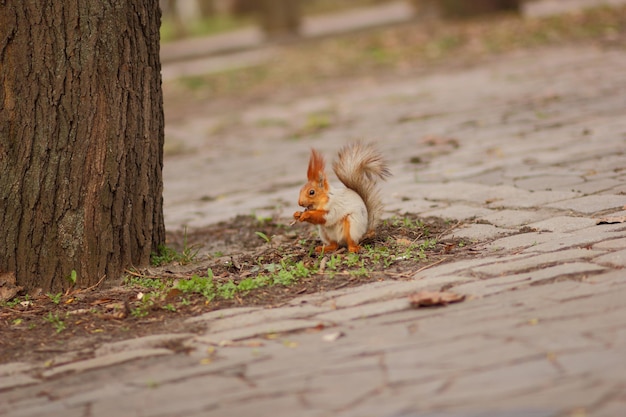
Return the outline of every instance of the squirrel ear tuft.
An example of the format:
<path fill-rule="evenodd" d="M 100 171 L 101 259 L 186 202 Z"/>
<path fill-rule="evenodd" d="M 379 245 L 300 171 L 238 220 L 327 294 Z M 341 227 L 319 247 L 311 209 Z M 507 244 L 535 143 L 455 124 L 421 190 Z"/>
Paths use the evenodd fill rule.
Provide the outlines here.
<path fill-rule="evenodd" d="M 323 183 L 325 179 L 324 171 L 325 165 L 323 157 L 314 149 L 312 149 L 307 172 L 307 177 L 309 181 L 318 181 L 321 183 Z"/>

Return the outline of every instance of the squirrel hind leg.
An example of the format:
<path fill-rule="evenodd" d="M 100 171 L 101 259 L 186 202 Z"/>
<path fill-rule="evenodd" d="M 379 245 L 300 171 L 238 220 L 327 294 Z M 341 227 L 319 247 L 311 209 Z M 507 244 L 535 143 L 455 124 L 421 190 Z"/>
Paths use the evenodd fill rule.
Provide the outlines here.
<path fill-rule="evenodd" d="M 350 220 L 348 215 L 343 220 L 343 236 L 345 241 L 348 248 L 348 251 L 352 253 L 356 253 L 360 251 L 361 247 L 359 245 L 357 241 L 354 241 L 351 235 Z"/>
<path fill-rule="evenodd" d="M 318 246 L 314 249 L 316 253 L 320 253 L 325 252 L 323 253 L 333 252 L 337 250 L 339 246 L 337 242 L 331 242 L 327 245 Z"/>

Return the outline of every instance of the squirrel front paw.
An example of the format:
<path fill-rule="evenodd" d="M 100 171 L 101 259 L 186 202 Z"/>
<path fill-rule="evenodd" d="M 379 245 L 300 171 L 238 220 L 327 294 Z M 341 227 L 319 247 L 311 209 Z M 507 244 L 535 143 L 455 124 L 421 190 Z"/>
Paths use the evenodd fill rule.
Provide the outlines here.
<path fill-rule="evenodd" d="M 303 212 L 299 211 L 297 211 L 293 214 L 293 218 L 296 220 L 300 220 L 301 216 L 302 216 Z"/>

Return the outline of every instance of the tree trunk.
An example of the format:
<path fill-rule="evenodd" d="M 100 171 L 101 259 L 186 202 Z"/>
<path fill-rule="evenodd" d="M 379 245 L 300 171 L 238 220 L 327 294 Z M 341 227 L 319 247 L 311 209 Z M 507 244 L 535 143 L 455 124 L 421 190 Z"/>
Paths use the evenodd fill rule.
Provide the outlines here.
<path fill-rule="evenodd" d="M 301 19 L 300 0 L 257 0 L 260 14 L 261 26 L 268 39 L 276 41 L 289 40 L 298 36 L 301 24 Z"/>
<path fill-rule="evenodd" d="M 3 0 L 0 10 L 0 230 L 3 236 L 0 248 L 0 273 L 15 272 L 19 286 L 57 292 L 70 286 L 67 278 L 76 270 L 77 286 L 84 287 L 97 283 L 102 277 L 117 279 L 126 266 L 148 264 L 150 255 L 164 239 L 162 204 L 163 115 L 159 55 L 160 13 L 157 0 L 84 0 L 77 2 L 38 0 Z"/>
<path fill-rule="evenodd" d="M 426 14 L 427 16 L 438 15 L 445 18 L 462 18 L 503 11 L 519 11 L 521 6 L 521 0 L 474 0 L 470 1 L 466 0 L 411 0 L 418 15 L 422 14 Z"/>

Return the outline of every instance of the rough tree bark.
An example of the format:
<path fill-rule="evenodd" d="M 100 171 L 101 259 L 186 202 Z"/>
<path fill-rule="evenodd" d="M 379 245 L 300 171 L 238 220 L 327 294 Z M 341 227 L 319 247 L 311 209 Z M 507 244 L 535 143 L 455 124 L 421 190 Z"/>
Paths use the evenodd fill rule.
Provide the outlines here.
<path fill-rule="evenodd" d="M 0 0 L 0 232 L 0 272 L 15 272 L 19 286 L 58 292 L 69 285 L 66 279 L 75 269 L 78 278 L 77 285 L 83 287 L 95 284 L 104 276 L 108 279 L 117 279 L 125 266 L 147 264 L 150 255 L 164 239 L 162 200 L 163 117 L 159 54 L 160 13 L 157 0 L 57 0 Z"/>

